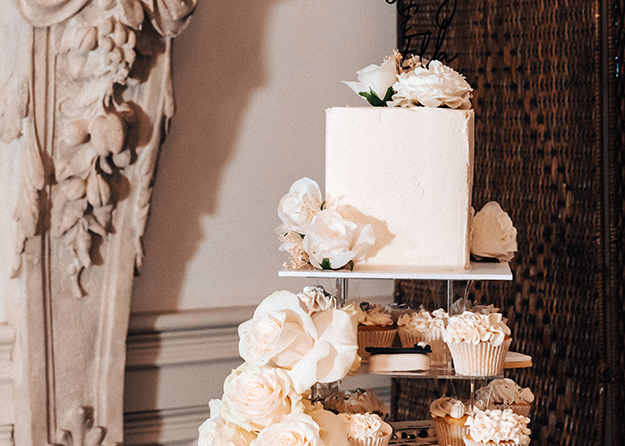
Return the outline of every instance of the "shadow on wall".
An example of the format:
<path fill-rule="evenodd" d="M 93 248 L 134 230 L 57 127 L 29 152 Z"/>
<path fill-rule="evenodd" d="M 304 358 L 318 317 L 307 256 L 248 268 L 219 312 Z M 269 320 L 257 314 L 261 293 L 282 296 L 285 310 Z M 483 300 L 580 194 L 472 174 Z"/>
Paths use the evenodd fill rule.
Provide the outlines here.
<path fill-rule="evenodd" d="M 271 8 L 281 0 L 234 0 L 213 2 L 201 1 L 186 31 L 175 39 L 173 51 L 174 91 L 176 102 L 176 111 L 169 134 L 162 149 L 146 236 L 146 258 L 142 273 L 134 282 L 135 293 L 147 296 L 165 296 L 168 308 L 175 308 L 180 298 L 189 261 L 194 257 L 203 237 L 201 218 L 216 212 L 223 173 L 234 154 L 238 136 L 252 95 L 265 83 L 264 45 Z M 126 401 L 125 411 L 134 413 L 168 408 L 158 406 L 158 373 L 147 372 L 142 384 L 141 401 Z M 130 392 L 125 397 L 133 399 Z"/>
<path fill-rule="evenodd" d="M 187 30 L 175 40 L 173 51 L 174 87 L 176 110 L 171 129 L 161 152 L 152 206 L 152 213 L 146 235 L 146 259 L 142 276 L 135 279 L 135 290 L 139 288 L 142 295 L 150 296 L 163 295 L 168 299 L 167 308 L 174 308 L 181 294 L 188 262 L 194 257 L 203 237 L 201 218 L 216 212 L 223 172 L 235 152 L 235 146 L 249 102 L 254 92 L 265 84 L 266 68 L 263 59 L 269 13 L 273 5 L 281 0 L 236 1 L 200 2 Z"/>

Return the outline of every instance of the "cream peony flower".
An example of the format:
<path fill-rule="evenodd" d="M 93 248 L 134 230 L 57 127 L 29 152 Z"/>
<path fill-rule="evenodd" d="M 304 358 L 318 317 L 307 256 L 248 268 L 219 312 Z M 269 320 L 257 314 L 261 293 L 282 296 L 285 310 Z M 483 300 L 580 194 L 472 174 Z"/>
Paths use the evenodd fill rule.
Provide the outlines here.
<path fill-rule="evenodd" d="M 357 72 L 358 76 L 358 82 L 353 82 L 343 81 L 343 83 L 350 87 L 353 91 L 368 100 L 371 105 L 378 106 L 385 106 L 390 97 L 393 92 L 392 87 L 397 81 L 396 70 L 396 58 L 395 57 L 389 57 L 379 66 L 372 64 Z"/>
<path fill-rule="evenodd" d="M 306 177 L 294 182 L 287 194 L 283 196 L 279 204 L 278 210 L 278 214 L 283 223 L 276 231 L 279 235 L 283 235 L 290 231 L 296 232 L 300 234 L 304 234 L 311 223 L 313 218 L 321 209 L 322 201 L 322 197 L 320 189 L 316 182 Z"/>
<path fill-rule="evenodd" d="M 493 257 L 498 259 L 502 262 L 510 261 L 517 250 L 517 240 L 516 242 L 517 231 L 507 213 L 503 211 L 497 202 L 491 201 L 484 206 L 472 219 L 471 252 L 474 256 L 481 257 Z"/>
<path fill-rule="evenodd" d="M 304 407 L 301 401 L 301 395 L 293 389 L 291 380 L 287 371 L 278 368 L 264 367 L 255 367 L 245 363 L 230 373 L 224 383 L 223 407 L 220 412 L 220 416 L 225 420 L 241 427 L 246 430 L 257 432 L 270 425 L 278 422 L 291 413 L 303 412 Z"/>
<path fill-rule="evenodd" d="M 408 71 L 398 75 L 398 81 L 392 86 L 396 93 L 392 97 L 393 101 L 387 105 L 392 106 L 412 107 L 422 105 L 428 107 L 439 107 L 446 106 L 453 109 L 471 109 L 470 101 L 472 89 L 463 76 L 451 68 L 444 65 L 438 60 L 432 60 L 428 67 L 418 66 L 412 71 Z"/>
<path fill-rule="evenodd" d="M 303 246 L 303 239 L 300 234 L 292 231 L 279 234 L 279 238 L 282 242 L 278 250 L 288 252 L 291 257 L 291 267 L 294 269 L 301 269 L 307 267 L 309 264 L 309 258 Z M 286 263 L 283 266 L 288 267 Z"/>
<path fill-rule="evenodd" d="M 260 365 L 269 364 L 289 370 L 295 391 L 302 393 L 316 382 L 331 382 L 345 377 L 356 358 L 357 346 L 357 327 L 354 313 L 332 308 L 309 316 L 308 311 L 303 302 L 294 294 L 287 291 L 280 291 L 269 296 L 257 307 L 253 319 L 242 324 L 239 328 L 239 351 L 242 357 L 251 364 Z"/>
<path fill-rule="evenodd" d="M 251 446 L 279 446 L 283 445 L 294 446 L 326 446 L 320 436 L 320 427 L 310 416 L 302 412 L 289 415 L 279 422 L 271 425 L 261 431 L 256 439 L 251 444 Z"/>
<path fill-rule="evenodd" d="M 211 417 L 204 422 L 199 428 L 198 446 L 248 446 L 252 440 L 256 439 L 256 435 L 243 429 L 239 426 L 225 421 L 220 415 L 223 403 L 219 400 L 212 400 L 209 404 L 211 409 Z"/>
<path fill-rule="evenodd" d="M 333 210 L 327 209 L 316 214 L 311 223 L 311 229 L 304 238 L 304 248 L 309 256 L 310 262 L 314 267 L 322 269 L 339 269 L 351 262 L 364 258 L 371 247 L 374 243 L 375 239 L 372 225 L 359 226 L 345 219 L 337 212 Z"/>

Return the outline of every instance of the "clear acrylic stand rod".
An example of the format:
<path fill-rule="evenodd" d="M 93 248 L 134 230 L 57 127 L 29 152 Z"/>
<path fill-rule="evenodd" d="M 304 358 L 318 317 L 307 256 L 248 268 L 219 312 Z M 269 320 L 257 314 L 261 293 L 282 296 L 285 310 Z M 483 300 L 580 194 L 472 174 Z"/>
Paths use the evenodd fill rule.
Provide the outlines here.
<path fill-rule="evenodd" d="M 337 307 L 342 308 L 347 305 L 349 300 L 348 295 L 348 278 L 336 278 L 335 285 L 335 295 L 337 302 Z"/>
<path fill-rule="evenodd" d="M 453 301 L 454 294 L 453 291 L 453 280 L 447 280 L 447 311 L 449 315 L 450 316 L 451 316 Z"/>

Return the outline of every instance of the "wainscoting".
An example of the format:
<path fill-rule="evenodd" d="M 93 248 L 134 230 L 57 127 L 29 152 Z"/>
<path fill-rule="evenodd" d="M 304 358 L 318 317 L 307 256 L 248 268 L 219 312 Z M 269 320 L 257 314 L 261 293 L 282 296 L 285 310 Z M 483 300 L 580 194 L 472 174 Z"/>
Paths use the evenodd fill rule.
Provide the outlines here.
<path fill-rule="evenodd" d="M 209 416 L 207 401 L 214 398 L 221 398 L 223 391 L 223 382 L 231 370 L 243 362 L 238 353 L 238 324 L 252 317 L 254 306 L 205 309 L 164 314 L 135 314 L 131 316 L 127 347 L 127 358 L 125 392 L 125 421 L 124 436 L 126 445 L 138 445 L 161 444 L 168 445 L 181 444 L 190 445 L 196 443 L 198 426 Z M 347 378 L 341 385 L 348 390 L 362 387 L 375 390 L 379 397 L 388 403 L 390 399 L 390 379 L 385 377 L 364 376 Z"/>

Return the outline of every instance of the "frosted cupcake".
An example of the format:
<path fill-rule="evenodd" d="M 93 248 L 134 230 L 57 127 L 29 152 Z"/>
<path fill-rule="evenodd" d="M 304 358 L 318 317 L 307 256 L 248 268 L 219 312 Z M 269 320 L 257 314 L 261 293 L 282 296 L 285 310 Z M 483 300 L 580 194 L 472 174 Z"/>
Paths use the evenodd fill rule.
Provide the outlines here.
<path fill-rule="evenodd" d="M 356 391 L 350 392 L 337 392 L 332 394 L 327 398 L 323 400 L 324 409 L 329 410 L 337 414 L 342 413 L 348 414 L 365 413 L 369 413 L 379 415 L 382 419 L 386 419 L 390 412 L 386 406 L 377 396 L 372 390 L 357 389 Z"/>
<path fill-rule="evenodd" d="M 510 330 L 502 319 L 502 315 L 498 313 L 481 314 L 466 311 L 459 315 L 451 317 L 443 338 L 451 352 L 456 373 L 461 375 L 490 376 L 498 374 L 502 368 L 505 356 L 511 343 Z"/>
<path fill-rule="evenodd" d="M 432 352 L 430 356 L 430 361 L 433 366 L 442 366 L 447 365 L 449 355 L 449 351 L 443 339 L 448 317 L 447 313 L 441 309 L 435 311 L 431 313 L 422 307 L 418 311 L 411 313 L 406 313 L 399 317 L 397 322 L 399 337 L 404 348 L 411 348 L 416 344 L 420 342 L 425 342 L 430 345 Z"/>
<path fill-rule="evenodd" d="M 468 429 L 465 425 L 468 418 L 467 408 L 463 402 L 457 399 L 449 397 L 442 397 L 432 402 L 430 406 L 430 414 L 432 417 L 437 437 L 437 444 L 448 446 L 464 446 L 463 438 L 468 434 Z"/>
<path fill-rule="evenodd" d="M 345 424 L 348 435 L 348 440 L 351 446 L 387 446 L 392 435 L 392 427 L 381 419 L 378 415 L 366 413 L 366 414 L 339 414 Z"/>
<path fill-rule="evenodd" d="M 476 398 L 484 403 L 486 408 L 491 409 L 510 409 L 515 413 L 527 417 L 529 416 L 530 406 L 534 399 L 532 391 L 528 388 L 522 388 L 515 382 L 508 378 L 492 380 L 488 385 L 481 388 L 476 391 Z"/>
<path fill-rule="evenodd" d="M 383 307 L 379 305 L 372 305 L 363 301 L 357 309 L 358 331 L 358 354 L 363 360 L 367 360 L 369 353 L 365 351 L 365 347 L 381 347 L 385 348 L 392 347 L 397 335 L 397 327 L 391 314 L 385 311 Z"/>
<path fill-rule="evenodd" d="M 530 420 L 526 417 L 516 414 L 510 409 L 504 410 L 492 410 L 478 411 L 474 414 L 469 416 L 466 422 L 469 430 L 468 434 L 464 438 L 465 446 L 524 446 L 529 444 L 531 431 L 527 426 Z"/>

